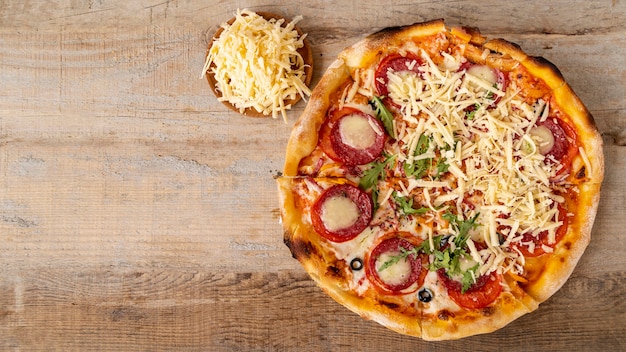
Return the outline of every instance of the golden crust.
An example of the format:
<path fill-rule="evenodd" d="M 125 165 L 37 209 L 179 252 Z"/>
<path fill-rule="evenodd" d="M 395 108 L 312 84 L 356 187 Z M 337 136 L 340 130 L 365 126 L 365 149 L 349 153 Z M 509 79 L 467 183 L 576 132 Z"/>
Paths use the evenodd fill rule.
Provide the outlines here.
<path fill-rule="evenodd" d="M 382 56 L 397 47 L 404 41 L 412 40 L 417 37 L 422 37 L 444 32 L 447 30 L 442 19 L 421 23 L 409 26 L 401 27 L 392 27 L 384 29 L 368 36 L 340 53 L 339 58 L 343 60 L 349 68 L 365 67 L 372 64 Z"/>
<path fill-rule="evenodd" d="M 457 339 L 473 335 L 489 333 L 497 330 L 507 325 L 514 320 L 537 309 L 539 304 L 533 298 L 517 289 L 512 292 L 508 292 L 501 295 L 496 302 L 489 307 L 481 310 L 469 311 L 465 314 L 461 313 L 457 313 L 450 317 L 442 316 L 422 316 L 422 339 L 431 341 Z"/>
<path fill-rule="evenodd" d="M 442 19 L 409 26 L 388 28 L 375 33 L 341 52 L 317 85 L 306 108 L 295 126 L 287 147 L 284 177 L 278 179 L 285 244 L 315 282 L 335 300 L 365 318 L 374 320 L 395 331 L 427 340 L 455 339 L 496 330 L 525 314 L 537 309 L 538 305 L 554 294 L 568 279 L 590 240 L 591 230 L 599 202 L 600 187 L 604 174 L 604 162 L 602 150 L 602 140 L 591 115 L 554 65 L 541 57 L 528 56 L 518 45 L 502 39 L 487 40 L 476 28 L 446 28 Z M 528 259 L 528 266 L 532 272 L 530 282 L 519 282 L 508 276 L 505 280 L 506 291 L 488 310 L 471 310 L 450 315 L 406 315 L 389 305 L 382 304 L 375 296 L 360 296 L 349 289 L 341 268 L 332 265 L 337 259 L 325 249 L 323 242 L 309 224 L 304 223 L 302 211 L 296 204 L 293 192 L 294 177 L 298 177 L 298 167 L 301 160 L 313 152 L 317 145 L 318 132 L 330 107 L 332 93 L 346 81 L 357 68 L 370 66 L 403 42 L 440 33 L 447 33 L 466 45 L 466 56 L 472 61 L 511 71 L 520 65 L 532 76 L 540 78 L 551 93 L 556 104 L 569 118 L 577 133 L 578 141 L 587 160 L 579 155 L 573 162 L 573 178 L 580 190 L 576 204 L 569 204 L 569 211 L 575 214 L 570 218 L 568 232 L 555 248 L 553 255 Z"/>
<path fill-rule="evenodd" d="M 326 72 L 312 92 L 310 99 L 306 107 L 301 116 L 294 126 L 292 133 L 287 145 L 286 158 L 283 173 L 286 176 L 296 176 L 298 167 L 300 160 L 311 153 L 315 148 L 317 144 L 317 138 L 319 129 L 325 120 L 327 111 L 330 105 L 330 94 L 350 76 L 343 60 L 339 59 L 330 65 Z"/>
<path fill-rule="evenodd" d="M 555 248 L 554 253 L 541 263 L 540 272 L 535 278 L 524 287 L 526 292 L 539 302 L 543 302 L 550 297 L 560 289 L 570 276 L 579 260 L 582 256 L 591 239 L 591 232 L 600 198 L 600 183 L 587 183 L 580 186 L 580 194 L 577 207 L 568 227 L 568 231 Z"/>
<path fill-rule="evenodd" d="M 586 183 L 594 184 L 598 184 L 602 183 L 604 176 L 604 166 L 603 141 L 592 116 L 585 106 L 567 83 L 566 83 L 553 91 L 554 98 L 559 106 L 567 115 L 571 117 L 571 121 L 576 128 L 576 132 L 581 145 L 587 157 L 592 168 L 591 170 L 585 170 Z M 599 195 L 599 188 L 589 189 L 590 193 L 596 191 Z"/>

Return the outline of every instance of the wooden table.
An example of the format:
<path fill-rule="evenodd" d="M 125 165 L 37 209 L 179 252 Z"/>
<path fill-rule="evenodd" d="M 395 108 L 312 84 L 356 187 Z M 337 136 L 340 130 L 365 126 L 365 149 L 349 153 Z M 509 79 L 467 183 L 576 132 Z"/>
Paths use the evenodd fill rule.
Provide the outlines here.
<path fill-rule="evenodd" d="M 120 1 L 4 0 L 0 4 L 0 351 L 60 350 L 170 351 L 428 351 L 626 350 L 626 184 L 626 3 L 622 1 L 529 1 L 518 4 L 496 1 L 414 1 L 397 4 L 390 0 L 334 1 L 332 5 L 320 0 L 298 1 Z M 348 311 L 321 292 L 283 246 L 274 176 L 282 169 L 286 140 L 305 103 L 299 103 L 289 114 L 289 121 L 243 118 L 217 102 L 200 74 L 207 42 L 219 25 L 231 17 L 238 7 L 275 12 L 290 17 L 303 14 L 302 29 L 308 33 L 315 57 L 314 85 L 340 50 L 379 28 L 443 17 L 452 25 L 475 25 L 490 37 L 500 36 L 520 44 L 526 51 L 554 62 L 594 115 L 605 140 L 606 176 L 592 241 L 569 282 L 535 312 L 494 333 L 451 342 L 429 343 L 392 332 Z"/>

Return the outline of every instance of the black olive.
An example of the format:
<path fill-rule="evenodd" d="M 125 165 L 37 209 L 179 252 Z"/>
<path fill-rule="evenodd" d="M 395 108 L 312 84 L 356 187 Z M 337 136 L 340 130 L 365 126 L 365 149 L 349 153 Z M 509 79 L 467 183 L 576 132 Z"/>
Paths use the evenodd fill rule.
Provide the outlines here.
<path fill-rule="evenodd" d="M 422 288 L 418 293 L 418 299 L 422 302 L 427 303 L 431 301 L 433 297 L 433 295 L 432 291 L 427 288 Z"/>
<path fill-rule="evenodd" d="M 362 259 L 358 258 L 354 258 L 350 263 L 350 267 L 352 270 L 357 271 L 361 270 L 363 267 L 363 263 Z"/>

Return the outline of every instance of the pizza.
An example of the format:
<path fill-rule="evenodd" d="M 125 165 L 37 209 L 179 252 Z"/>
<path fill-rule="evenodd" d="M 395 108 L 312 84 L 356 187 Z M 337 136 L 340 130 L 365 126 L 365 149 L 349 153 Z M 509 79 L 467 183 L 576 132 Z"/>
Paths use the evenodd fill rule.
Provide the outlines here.
<path fill-rule="evenodd" d="M 476 28 L 448 28 L 441 19 L 402 27 L 387 28 L 369 36 L 342 51 L 319 80 L 287 143 L 284 171 L 277 179 L 285 244 L 311 277 L 328 295 L 354 312 L 398 332 L 430 340 L 454 339 L 493 331 L 534 310 L 566 282 L 589 242 L 604 173 L 602 140 L 591 115 L 554 65 L 540 57 L 527 56 L 518 45 L 502 39 L 487 40 Z"/>

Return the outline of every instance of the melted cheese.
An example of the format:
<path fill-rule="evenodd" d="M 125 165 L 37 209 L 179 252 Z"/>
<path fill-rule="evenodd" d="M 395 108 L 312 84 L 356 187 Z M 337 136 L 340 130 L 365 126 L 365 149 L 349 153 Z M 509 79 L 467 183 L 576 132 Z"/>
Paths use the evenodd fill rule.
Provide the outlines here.
<path fill-rule="evenodd" d="M 398 253 L 382 253 L 377 259 L 375 265 L 377 269 L 378 274 L 379 278 L 384 282 L 389 285 L 397 285 L 401 284 L 406 281 L 407 277 L 411 274 L 411 265 L 409 260 L 402 259 L 395 263 L 387 267 L 383 270 L 378 270 L 382 266 L 388 261 L 393 259 L 394 256 L 398 255 Z"/>
<path fill-rule="evenodd" d="M 468 69 L 467 74 L 474 76 L 486 82 L 489 86 L 493 86 L 497 81 L 497 77 L 494 71 L 490 67 L 483 65 L 474 65 Z"/>
<path fill-rule="evenodd" d="M 326 227 L 329 231 L 338 231 L 350 227 L 358 220 L 359 212 L 357 205 L 349 198 L 342 196 L 335 196 L 327 199 L 322 206 L 321 211 L 321 218 Z"/>
<path fill-rule="evenodd" d="M 218 99 L 230 103 L 242 112 L 248 108 L 254 108 L 257 112 L 277 118 L 279 112 L 286 122 L 286 109 L 292 108 L 284 101 L 311 95 L 310 89 L 305 84 L 304 60 L 297 50 L 303 47 L 305 35 L 300 36 L 295 28 L 296 23 L 301 20 L 301 15 L 283 27 L 284 20 L 267 20 L 255 13 L 248 10 L 238 10 L 232 25 L 222 24 L 223 32 L 214 40 L 207 56 L 202 75 L 210 69 L 217 82 L 217 88 L 223 96 Z"/>
<path fill-rule="evenodd" d="M 353 115 L 348 115 L 342 118 L 339 127 L 340 134 L 343 142 L 344 143 L 356 149 L 366 149 L 374 144 L 376 139 L 376 134 L 382 134 L 383 132 L 379 129 L 374 130 L 373 125 L 368 118 L 366 118 L 357 114 L 351 114 Z"/>
<path fill-rule="evenodd" d="M 451 312 L 457 312 L 460 308 L 454 301 L 448 298 L 447 290 L 444 285 L 440 281 L 436 272 L 432 271 L 425 276 L 424 287 L 427 287 L 432 293 L 432 301 L 423 304 L 423 310 L 424 314 L 437 314 L 444 310 Z"/>

